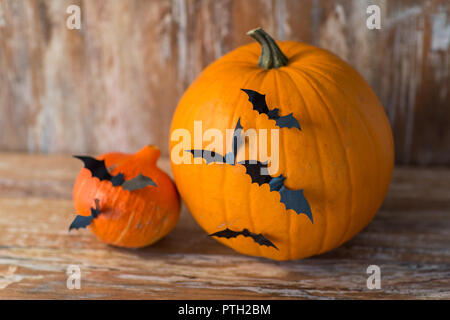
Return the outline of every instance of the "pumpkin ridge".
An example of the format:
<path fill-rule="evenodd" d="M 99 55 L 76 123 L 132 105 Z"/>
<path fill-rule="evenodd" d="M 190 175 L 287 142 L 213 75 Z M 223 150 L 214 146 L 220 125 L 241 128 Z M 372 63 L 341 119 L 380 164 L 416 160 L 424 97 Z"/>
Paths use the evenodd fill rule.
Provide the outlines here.
<path fill-rule="evenodd" d="M 187 119 L 192 119 L 195 111 L 196 112 L 197 112 L 197 108 L 193 107 L 191 107 L 186 110 L 183 110 L 179 109 L 183 112 L 182 115 L 183 117 Z M 200 81 L 203 75 L 203 77 L 207 75 L 207 73 L 208 67 L 194 82 L 194 83 Z M 210 92 L 207 90 L 203 90 L 200 94 L 196 92 L 196 93 L 200 99 L 201 98 Z M 219 81 L 220 77 L 215 77 L 213 81 L 209 83 L 209 86 L 211 86 L 215 84 L 215 83 Z M 192 94 L 192 93 L 188 91 L 186 91 L 185 95 L 184 93 L 181 99 L 182 99 L 188 94 Z M 174 115 L 174 119 L 177 114 L 177 110 L 176 110 Z M 173 125 L 173 119 L 172 121 L 171 128 Z M 172 127 L 171 130 L 172 132 Z"/>
<path fill-rule="evenodd" d="M 114 194 L 114 198 L 113 198 L 109 201 L 111 204 L 110 208 L 106 208 L 110 210 L 111 214 L 111 219 L 118 220 L 122 218 L 121 216 L 116 213 L 119 212 L 115 209 L 117 208 L 120 201 L 123 201 L 127 204 L 131 195 L 129 193 L 124 200 L 121 200 L 122 196 L 122 192 L 125 190 L 121 190 L 118 192 L 112 193 Z M 114 227 L 112 223 L 108 223 L 105 232 L 108 236 L 107 237 L 109 238 L 111 234 L 111 236 L 115 236 L 117 232 L 116 228 Z"/>
<path fill-rule="evenodd" d="M 292 256 L 291 243 L 292 242 L 291 235 L 291 229 L 292 223 L 291 218 L 292 214 L 289 214 L 289 209 L 288 211 L 286 207 L 287 231 L 287 240 L 288 254 L 289 260 Z M 275 73 L 274 79 L 275 81 L 278 94 L 277 96 L 278 104 L 278 108 L 280 108 L 281 102 L 280 93 L 282 92 L 279 79 L 280 75 L 279 73 Z M 286 153 L 286 139 L 284 139 L 284 135 L 280 135 L 280 139 L 282 140 L 283 151 L 283 155 L 287 154 Z M 288 177 L 287 170 L 288 170 L 285 156 L 282 157 L 283 164 L 283 168 L 285 168 L 285 171 L 286 181 Z M 279 112 L 281 115 L 281 108 Z M 282 131 L 280 128 L 280 134 Z M 280 196 L 280 202 L 281 200 L 281 194 Z"/>
<path fill-rule="evenodd" d="M 224 209 L 224 221 L 227 228 L 228 226 L 228 211 L 227 202 L 228 202 L 226 197 L 223 197 L 222 200 L 223 205 Z M 228 194 L 227 182 L 228 178 L 228 170 L 224 169 L 226 170 L 222 170 L 223 174 L 223 184 L 224 194 Z"/>
<path fill-rule="evenodd" d="M 288 59 L 288 64 L 285 66 L 288 67 L 293 63 L 296 63 L 298 59 L 298 54 L 304 52 L 304 53 L 308 53 L 313 50 L 316 50 L 317 48 L 305 43 L 300 43 L 295 41 L 287 40 L 277 41 L 277 42 L 280 46 L 280 48 L 286 56 Z M 301 48 L 298 47 L 300 46 Z"/>
<path fill-rule="evenodd" d="M 113 212 L 114 216 L 112 217 L 116 216 L 116 219 L 120 219 L 122 217 L 118 215 L 114 209 L 118 207 L 122 197 L 125 195 L 126 197 L 126 202 L 127 202 L 131 201 L 129 200 L 132 196 L 131 193 L 126 193 L 124 189 L 122 187 L 122 190 L 121 190 L 115 194 L 115 196 L 113 199 L 111 207 L 114 211 Z"/>
<path fill-rule="evenodd" d="M 378 165 L 380 164 L 379 157 L 380 152 L 379 144 L 376 143 L 376 139 L 373 137 L 376 137 L 376 133 L 374 129 L 369 123 L 366 115 L 361 112 L 358 108 L 356 112 L 355 112 L 358 117 L 360 121 L 364 126 L 368 132 L 368 136 L 369 135 L 371 139 L 372 145 L 376 147 L 377 153 L 376 151 L 377 162 L 376 160 L 378 171 L 379 172 L 381 172 L 381 167 Z M 378 173 L 379 188 L 382 188 L 382 183 L 380 182 L 381 178 L 381 177 Z M 383 194 L 382 190 L 379 190 L 380 195 L 384 195 Z M 338 90 L 342 91 L 338 86 L 337 87 Z M 355 74 L 360 77 L 362 77 L 358 74 Z M 320 74 L 322 74 L 320 72 L 316 71 Z M 332 82 L 331 78 L 329 81 Z M 343 94 L 345 95 L 344 91 Z"/>
<path fill-rule="evenodd" d="M 154 220 L 154 214 L 153 209 L 156 205 L 152 202 L 147 202 L 143 204 L 144 208 L 140 213 L 136 222 L 135 229 L 137 229 L 140 225 L 139 229 L 141 229 L 141 236 L 139 237 L 139 241 L 141 241 L 143 235 L 151 225 L 152 224 L 148 223 L 150 221 Z M 144 214 L 146 214 L 152 217 L 151 219 L 144 224 L 141 223 Z M 153 243 L 157 241 L 156 238 L 157 238 L 154 234 L 154 239 Z M 155 234 L 154 230 L 150 230 L 154 232 Z"/>
<path fill-rule="evenodd" d="M 113 242 L 115 246 L 116 245 L 121 241 L 126 234 L 130 228 L 133 220 L 136 214 L 137 210 L 137 204 L 139 203 L 134 203 L 134 208 L 131 209 L 132 213 L 129 216 L 126 227 L 125 227 L 119 235 L 118 238 Z"/>
<path fill-rule="evenodd" d="M 239 100 L 240 101 L 242 96 L 238 95 L 237 94 L 236 100 L 234 100 L 237 102 L 232 104 L 233 111 L 231 112 L 233 116 L 229 118 L 229 121 L 227 127 L 233 126 L 234 120 L 237 116 L 239 118 L 237 114 L 237 110 L 240 106 Z M 261 70 L 258 70 L 258 71 L 249 76 L 241 86 L 245 86 L 253 80 L 255 80 L 265 71 Z M 227 209 L 226 205 L 225 205 L 224 216 L 225 214 L 224 220 L 227 226 L 228 226 L 228 218 Z M 224 181 L 228 180 L 227 177 L 229 173 L 225 170 L 225 176 Z M 227 202 L 227 200 L 224 196 L 224 204 L 228 203 Z M 224 182 L 224 186 L 226 189 L 226 185 Z M 237 153 L 235 156 L 237 157 Z"/>
<path fill-rule="evenodd" d="M 353 182 L 351 170 L 351 167 L 349 163 L 349 159 L 346 147 L 336 119 L 334 118 L 334 114 L 329 107 L 327 102 L 322 95 L 320 91 L 317 87 L 317 80 L 316 80 L 308 74 L 303 71 L 297 69 L 297 71 L 302 73 L 304 78 L 317 95 L 325 108 L 334 126 L 336 132 L 339 136 L 339 140 L 341 145 L 342 150 L 344 150 L 345 162 L 347 169 L 347 176 L 349 181 L 350 191 L 348 197 L 351 199 L 346 203 L 349 203 L 350 211 L 350 223 L 352 220 L 353 214 L 353 205 L 352 201 L 353 193 Z M 326 237 L 328 233 L 326 232 L 324 235 L 323 247 L 324 245 L 326 248 Z M 320 251 L 322 253 L 323 246 Z M 309 77 L 305 76 L 308 75 Z"/>
<path fill-rule="evenodd" d="M 356 114 L 361 123 L 364 128 L 373 148 L 375 152 L 376 161 L 375 161 L 377 169 L 378 185 L 379 190 L 383 186 L 380 182 L 381 176 L 380 174 L 381 170 L 379 163 L 380 163 L 379 158 L 379 146 L 375 143 L 374 134 L 374 128 L 368 125 L 366 117 L 362 115 L 359 109 L 355 107 L 356 111 L 353 113 Z M 325 74 L 323 74 L 317 70 L 310 68 L 306 68 L 309 70 L 321 76 L 336 87 L 337 90 L 340 91 L 343 96 L 346 97 L 348 96 L 338 85 L 334 80 Z M 348 225 L 340 242 L 340 243 L 344 242 L 350 229 Z M 378 193 L 381 195 L 383 193 L 378 190 Z"/>
<path fill-rule="evenodd" d="M 350 214 L 348 215 L 346 226 L 344 232 L 343 232 L 340 240 L 339 243 L 342 243 L 342 239 L 345 239 L 350 228 L 352 223 L 352 218 L 354 214 L 353 201 L 352 203 L 353 193 L 353 186 L 350 173 L 349 171 L 348 175 L 350 179 L 350 187 L 351 187 L 349 195 L 350 201 L 349 199 L 350 207 Z M 302 72 L 303 69 L 306 69 L 312 71 L 310 70 L 312 69 L 304 67 L 306 68 L 301 69 L 299 68 L 293 68 L 299 72 Z M 347 167 L 350 168 L 348 161 L 347 153 L 345 151 Z M 318 94 L 318 90 L 314 88 L 313 88 L 317 94 Z M 325 102 L 325 100 L 324 102 L 321 96 L 320 98 L 324 104 Z M 331 117 L 331 113 L 329 112 L 329 113 Z"/>
<path fill-rule="evenodd" d="M 74 188 L 73 198 L 76 199 L 80 199 L 81 195 L 81 191 L 85 189 L 84 188 L 86 184 L 89 180 L 84 180 L 80 182 L 76 181 L 75 184 L 79 183 L 81 184 L 78 189 L 76 189 Z M 77 208 L 75 208 L 78 213 L 82 215 L 86 214 L 88 213 L 80 212 L 81 211 Z"/>
<path fill-rule="evenodd" d="M 234 123 L 238 122 L 233 119 L 237 118 L 239 120 L 240 116 L 237 115 L 237 109 L 238 109 L 242 108 L 244 104 L 241 100 L 242 99 L 240 94 L 238 94 L 236 98 L 236 103 L 233 104 L 234 108 L 232 112 L 231 112 L 233 116 L 229 118 L 229 121 L 227 127 L 233 127 L 233 123 Z M 264 73 L 264 71 L 259 69 L 257 73 L 256 71 L 252 76 L 252 77 L 249 76 L 246 81 L 242 84 L 240 85 L 243 87 L 247 86 L 248 83 L 252 80 L 256 81 L 256 80 L 259 76 L 260 75 Z M 265 77 L 262 77 L 263 82 Z M 235 157 L 237 157 L 237 150 Z M 245 152 L 244 154 L 244 159 L 245 157 Z M 246 105 L 247 101 L 245 101 Z M 242 123 L 241 121 L 241 124 L 243 127 Z"/>
<path fill-rule="evenodd" d="M 100 201 L 100 207 L 101 215 L 98 216 L 97 219 L 101 218 L 102 213 L 104 217 L 104 206 L 102 209 L 101 203 L 104 202 L 103 197 L 104 199 L 104 195 L 108 193 L 106 189 L 107 184 L 102 184 L 100 183 L 96 189 L 96 190 L 93 196 L 92 195 L 92 199 L 99 199 Z M 93 219 L 91 225 L 90 223 L 90 227 L 94 230 L 97 228 L 96 223 L 96 219 Z M 99 237 L 96 233 L 97 238 L 99 238 Z"/>
<path fill-rule="evenodd" d="M 163 211 L 163 215 L 159 221 L 158 223 L 160 226 L 156 235 L 154 243 L 155 242 L 159 240 L 167 234 L 167 228 L 169 219 L 168 215 L 168 211 L 166 210 L 161 209 L 159 206 L 154 206 L 154 210 L 159 211 L 157 210 L 161 210 Z"/>
<path fill-rule="evenodd" d="M 147 221 L 145 228 L 152 228 L 152 224 L 155 220 L 155 215 L 157 218 L 158 210 L 163 210 L 155 203 L 150 203 L 152 204 L 145 205 L 146 210 L 151 217 L 152 217 L 151 220 Z M 153 229 L 154 235 L 154 239 L 153 243 L 159 240 L 163 236 L 162 232 L 164 231 L 160 220 L 162 220 L 167 213 L 167 211 L 165 211 L 163 217 L 157 221 L 156 222 L 157 227 L 156 228 L 156 233 Z"/>
<path fill-rule="evenodd" d="M 319 164 L 318 168 L 319 166 L 322 187 L 323 189 L 323 193 L 326 194 L 327 186 L 323 169 L 322 168 L 322 158 L 317 137 L 315 133 L 315 130 L 311 124 L 311 131 L 312 131 L 315 143 L 314 144 Z M 287 79 L 289 80 L 291 84 L 293 89 L 297 91 L 298 95 L 302 101 L 305 112 L 309 119 L 310 123 L 312 123 L 312 118 L 308 108 L 305 100 L 301 92 L 294 81 L 287 69 L 285 73 Z M 324 203 L 323 211 L 325 216 L 326 216 L 326 203 Z M 325 232 L 326 225 L 326 221 L 327 217 L 324 218 L 324 228 L 323 232 Z M 322 241 L 319 245 L 320 250 L 322 246 Z M 323 242 L 323 237 L 322 240 Z"/>
<path fill-rule="evenodd" d="M 309 58 L 311 56 L 315 57 L 314 56 L 317 51 L 317 48 L 311 48 L 307 51 L 298 50 L 298 52 L 296 52 L 291 56 L 288 57 L 289 61 L 288 65 L 285 67 L 294 67 L 297 65 L 302 65 L 304 64 L 300 61 Z"/>
<path fill-rule="evenodd" d="M 374 146 L 376 161 L 377 166 L 378 188 L 379 195 L 382 197 L 379 198 L 384 198 L 385 195 L 383 190 L 383 184 L 381 181 L 381 176 L 380 174 L 382 170 L 380 165 L 381 161 L 379 161 L 381 152 L 380 149 L 380 145 L 376 141 L 375 137 L 377 136 L 376 132 L 373 126 L 371 126 L 366 115 L 358 108 L 355 113 L 358 118 L 366 130 L 373 146 Z M 357 73 L 355 73 L 354 76 L 362 77 Z M 336 88 L 341 91 L 343 91 L 338 87 Z M 373 90 L 372 93 L 376 96 Z M 383 108 L 381 104 L 380 103 L 380 107 Z M 342 93 L 346 96 L 345 92 Z M 331 79 L 328 81 L 332 81 Z M 370 87 L 369 88 L 371 91 Z"/>
<path fill-rule="evenodd" d="M 200 207 L 203 213 L 204 209 L 204 200 L 202 196 L 201 198 L 201 194 L 203 194 L 203 183 L 199 183 L 196 187 L 200 189 L 199 192 L 195 193 L 197 202 L 200 202 Z M 182 116 L 188 119 L 192 119 L 195 111 L 196 112 L 197 112 L 197 108 L 191 107 L 186 110 L 182 110 L 183 112 Z M 203 174 L 203 170 L 200 170 L 199 176 L 199 181 L 203 181 L 204 179 Z M 208 93 L 208 90 L 203 90 L 199 95 L 199 97 L 202 97 Z M 210 83 L 210 87 L 211 86 L 220 79 L 217 77 Z M 201 79 L 201 74 L 194 82 L 194 83 L 200 81 Z M 183 95 L 182 99 L 188 94 L 193 94 L 187 91 Z M 171 126 L 173 126 L 173 119 L 172 122 Z M 176 115 L 176 111 L 174 117 L 174 119 Z M 195 165 L 195 162 L 194 164 L 191 165 Z M 192 140 L 191 143 L 192 145 Z M 203 144 L 202 147 L 203 149 Z"/>
<path fill-rule="evenodd" d="M 249 219 L 251 227 L 251 228 L 253 231 L 253 232 L 257 233 L 253 217 L 253 204 L 252 206 L 253 201 L 251 189 L 251 183 L 249 190 L 249 211 Z M 257 247 L 258 253 L 261 257 L 262 255 L 261 249 L 259 245 L 257 245 Z"/>

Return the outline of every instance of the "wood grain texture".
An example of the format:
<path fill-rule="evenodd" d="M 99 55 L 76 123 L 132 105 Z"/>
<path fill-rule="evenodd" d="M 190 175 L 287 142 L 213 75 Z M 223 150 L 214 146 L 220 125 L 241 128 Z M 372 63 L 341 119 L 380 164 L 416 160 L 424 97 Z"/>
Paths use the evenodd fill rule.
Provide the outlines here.
<path fill-rule="evenodd" d="M 373 222 L 350 242 L 326 254 L 298 261 L 278 262 L 240 255 L 207 236 L 184 209 L 177 227 L 165 238 L 153 246 L 137 250 L 120 249 L 102 244 L 87 229 L 68 233 L 67 229 L 75 213 L 70 199 L 72 184 L 81 165 L 77 160 L 64 156 L 40 156 L 0 153 L 0 298 L 71 299 L 197 299 L 274 299 L 377 299 L 450 299 L 450 169 L 420 169 L 400 167 L 395 170 L 394 179 L 386 201 Z M 367 277 L 366 270 L 372 263 L 381 267 L 381 290 L 369 290 L 366 286 Z M 81 266 L 81 290 L 67 290 L 67 267 L 73 264 Z M 168 171 L 170 163 L 162 158 L 160 166 Z"/>
<path fill-rule="evenodd" d="M 167 156 L 169 128 L 172 114 L 183 92 L 205 66 L 229 51 L 252 40 L 244 33 L 260 25 L 279 40 L 291 39 L 317 45 L 331 50 L 353 65 L 369 82 L 385 106 L 394 131 L 397 162 L 403 164 L 450 165 L 450 86 L 449 71 L 450 43 L 449 2 L 445 0 L 333 0 L 151 0 L 110 1 L 54 0 L 0 0 L 0 150 L 43 152 L 99 153 L 116 149 L 131 152 L 148 143 L 158 144 Z M 81 6 L 82 30 L 68 30 L 65 25 L 68 15 L 65 10 L 70 3 Z M 367 6 L 375 3 L 381 7 L 381 30 L 369 30 L 366 26 Z"/>

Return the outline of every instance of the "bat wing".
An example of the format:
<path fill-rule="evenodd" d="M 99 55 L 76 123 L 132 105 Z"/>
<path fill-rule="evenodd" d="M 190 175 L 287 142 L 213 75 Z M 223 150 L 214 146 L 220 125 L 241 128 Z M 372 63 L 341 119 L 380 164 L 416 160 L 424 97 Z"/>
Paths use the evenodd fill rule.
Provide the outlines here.
<path fill-rule="evenodd" d="M 267 162 L 263 163 L 258 161 L 252 160 L 245 160 L 237 163 L 244 166 L 246 170 L 246 174 L 247 174 L 251 177 L 252 183 L 257 183 L 260 185 L 270 182 L 272 178 L 270 175 L 266 174 L 262 174 L 262 170 L 267 168 L 268 164 Z"/>
<path fill-rule="evenodd" d="M 281 199 L 280 200 L 285 206 L 287 210 L 292 209 L 298 214 L 306 214 L 313 224 L 313 218 L 310 206 L 303 193 L 303 189 L 297 190 L 290 190 L 284 187 L 284 184 L 279 191 Z"/>
<path fill-rule="evenodd" d="M 253 90 L 245 89 L 240 89 L 248 95 L 249 99 L 253 106 L 253 109 L 260 113 L 264 113 L 268 115 L 268 118 L 276 121 L 276 125 L 281 128 L 297 128 L 301 130 L 300 124 L 294 117 L 292 113 L 288 115 L 284 116 L 279 116 L 279 109 L 277 108 L 270 110 L 266 104 L 265 95 L 259 93 Z"/>
<path fill-rule="evenodd" d="M 283 175 L 279 175 L 281 176 L 270 178 L 272 179 L 268 182 L 270 187 L 270 191 L 279 191 L 284 184 L 284 180 L 286 179 Z"/>
<path fill-rule="evenodd" d="M 148 186 L 156 186 L 156 183 L 150 178 L 141 174 L 140 175 L 123 183 L 122 186 L 125 190 L 129 190 L 131 192 L 135 190 L 144 188 Z"/>
<path fill-rule="evenodd" d="M 264 237 L 261 233 L 259 234 L 255 234 L 250 232 L 246 229 L 245 228 L 243 232 L 247 231 L 248 232 L 248 236 L 252 238 L 254 241 L 260 245 L 271 247 L 273 247 L 278 250 L 278 249 L 271 241 Z"/>
<path fill-rule="evenodd" d="M 122 173 L 121 173 L 117 174 L 118 175 L 112 177 L 111 180 L 110 180 L 113 186 L 118 186 L 122 185 L 125 181 L 124 176 Z"/>
<path fill-rule="evenodd" d="M 259 234 L 255 234 L 251 232 L 247 229 L 245 229 L 241 231 L 234 231 L 227 228 L 226 229 L 209 235 L 209 236 L 222 237 L 227 239 L 234 238 L 240 235 L 252 238 L 257 244 L 270 247 L 273 247 L 278 250 L 278 249 L 271 241 L 264 237 L 261 233 Z"/>
<path fill-rule="evenodd" d="M 226 163 L 226 161 L 225 157 L 214 151 L 206 150 L 195 149 L 191 150 L 186 150 L 191 153 L 192 153 L 193 157 L 196 158 L 204 158 L 207 164 L 214 163 Z"/>
<path fill-rule="evenodd" d="M 123 174 L 119 173 L 117 176 L 112 176 L 106 168 L 104 160 L 98 160 L 92 157 L 86 156 L 73 156 L 80 160 L 84 163 L 84 167 L 91 172 L 92 177 L 97 177 L 100 181 L 107 180 L 112 182 L 113 186 L 117 186 L 121 185 L 124 181 Z"/>
<path fill-rule="evenodd" d="M 242 234 L 242 232 L 239 232 L 231 230 L 227 228 L 225 230 L 219 231 L 209 235 L 209 236 L 222 237 L 228 239 L 237 237 L 237 236 Z"/>
<path fill-rule="evenodd" d="M 92 157 L 86 156 L 74 156 L 74 158 L 76 158 L 80 160 L 84 163 L 84 167 L 90 171 L 93 177 L 97 177 L 101 180 L 111 180 L 112 176 L 109 173 L 105 165 L 105 164 L 104 160 L 98 160 Z"/>
<path fill-rule="evenodd" d="M 241 137 L 243 128 L 240 122 L 240 118 L 239 118 L 234 131 L 233 136 L 232 150 L 235 158 L 239 149 L 243 143 L 243 141 Z"/>
<path fill-rule="evenodd" d="M 85 228 L 90 225 L 91 221 L 92 223 L 93 217 L 91 216 L 85 216 L 77 215 L 73 222 L 72 223 L 69 227 L 69 231 L 73 229 L 76 229 Z"/>
<path fill-rule="evenodd" d="M 290 114 L 285 116 L 283 116 L 279 117 L 276 121 L 276 125 L 281 128 L 285 128 L 283 127 L 290 128 L 299 128 L 297 129 L 301 130 L 300 124 L 299 123 L 295 117 L 294 118 L 293 113 Z"/>
<path fill-rule="evenodd" d="M 76 217 L 72 223 L 69 227 L 69 231 L 73 229 L 76 229 L 85 228 L 90 225 L 93 219 L 97 217 L 100 213 L 100 210 L 99 205 L 100 201 L 97 199 L 95 199 L 95 208 L 91 208 L 91 214 L 90 216 L 86 216 L 78 215 Z"/>
<path fill-rule="evenodd" d="M 95 201 L 95 208 L 91 208 L 91 215 L 94 219 L 95 218 L 101 213 L 100 210 L 100 200 L 98 199 L 93 200 Z"/>
<path fill-rule="evenodd" d="M 243 91 L 247 94 L 249 99 L 248 99 L 252 104 L 253 105 L 253 109 L 257 111 L 261 114 L 262 113 L 268 114 L 269 110 L 267 104 L 266 105 L 265 95 L 259 93 L 253 90 L 247 89 L 240 89 Z"/>
<path fill-rule="evenodd" d="M 279 114 L 279 110 L 280 109 L 277 108 L 270 110 L 268 114 L 269 119 L 272 119 L 276 121 L 276 125 L 280 128 L 298 128 L 300 131 L 301 129 L 300 125 L 297 119 L 293 116 L 293 112 L 285 116 L 280 116 Z"/>
<path fill-rule="evenodd" d="M 240 118 L 239 118 L 234 130 L 232 144 L 232 151 L 226 154 L 225 157 L 225 162 L 228 164 L 234 165 L 236 160 L 236 158 L 238 151 L 243 143 L 242 137 L 242 132 L 243 128 L 240 122 Z"/>

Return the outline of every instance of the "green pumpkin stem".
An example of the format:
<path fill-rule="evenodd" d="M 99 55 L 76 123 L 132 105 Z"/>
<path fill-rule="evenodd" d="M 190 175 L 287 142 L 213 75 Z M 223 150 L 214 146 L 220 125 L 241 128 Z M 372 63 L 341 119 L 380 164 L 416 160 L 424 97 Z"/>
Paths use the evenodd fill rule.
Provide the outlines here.
<path fill-rule="evenodd" d="M 278 68 L 287 65 L 288 61 L 287 57 L 283 53 L 276 43 L 274 39 L 261 28 L 257 28 L 248 32 L 247 34 L 256 40 L 260 44 L 262 49 L 258 64 L 261 68 L 266 69 Z"/>

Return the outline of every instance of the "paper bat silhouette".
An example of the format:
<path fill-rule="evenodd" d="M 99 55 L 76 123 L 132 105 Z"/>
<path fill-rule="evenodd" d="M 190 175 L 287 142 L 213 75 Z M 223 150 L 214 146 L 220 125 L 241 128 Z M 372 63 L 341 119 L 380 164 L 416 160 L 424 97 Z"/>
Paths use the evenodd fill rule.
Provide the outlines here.
<path fill-rule="evenodd" d="M 97 177 L 101 181 L 106 180 L 111 181 L 114 187 L 120 185 L 124 183 L 124 176 L 120 173 L 113 177 L 106 168 L 104 160 L 98 160 L 92 157 L 86 156 L 74 156 L 74 158 L 80 159 L 84 163 L 84 167 L 90 171 L 93 177 Z"/>
<path fill-rule="evenodd" d="M 157 186 L 155 182 L 150 178 L 141 174 L 139 174 L 139 175 L 132 179 L 125 181 L 122 185 L 123 188 L 131 192 L 135 190 L 144 188 L 148 186 Z"/>
<path fill-rule="evenodd" d="M 258 183 L 258 185 L 261 185 L 265 183 L 269 183 L 270 182 L 272 178 L 270 175 L 266 174 L 262 174 L 262 170 L 267 169 L 268 165 L 267 161 L 263 163 L 258 161 L 252 160 L 245 160 L 237 163 L 244 166 L 246 170 L 246 174 L 250 176 L 252 181 L 252 183 Z"/>
<path fill-rule="evenodd" d="M 106 180 L 111 181 L 113 186 L 122 186 L 126 190 L 132 191 L 143 188 L 147 186 L 156 186 L 155 182 L 152 179 L 141 174 L 132 179 L 125 181 L 124 176 L 121 172 L 114 176 L 112 176 L 106 168 L 104 160 L 98 160 L 94 158 L 87 156 L 73 156 L 78 159 L 84 162 L 84 167 L 90 171 L 93 177 L 97 177 L 101 181 Z"/>
<path fill-rule="evenodd" d="M 280 195 L 280 202 L 284 204 L 287 210 L 292 209 L 298 214 L 306 214 L 313 224 L 313 218 L 310 206 L 303 193 L 303 189 L 295 190 L 287 189 L 284 184 L 285 177 L 281 175 L 277 177 L 272 177 L 267 174 L 261 174 L 261 170 L 267 167 L 267 163 L 262 163 L 258 161 L 247 161 L 237 163 L 243 165 L 246 169 L 246 173 L 251 177 L 252 183 L 257 183 L 260 185 L 268 183 L 270 187 L 270 191 L 277 191 Z"/>
<path fill-rule="evenodd" d="M 241 137 L 243 128 L 240 122 L 240 118 L 239 118 L 234 130 L 233 134 L 232 147 L 232 151 L 225 155 L 225 159 L 227 163 L 231 163 L 229 162 L 235 163 L 236 157 L 239 149 L 243 143 L 243 142 Z"/>
<path fill-rule="evenodd" d="M 86 216 L 78 215 L 76 217 L 72 223 L 69 227 L 69 231 L 73 229 L 76 229 L 85 228 L 90 225 L 93 219 L 97 218 L 97 217 L 101 212 L 100 213 L 99 203 L 99 199 L 95 199 L 95 208 L 91 208 L 91 214 L 90 216 Z"/>
<path fill-rule="evenodd" d="M 270 111 L 266 103 L 265 95 L 261 94 L 256 91 L 248 89 L 240 89 L 248 95 L 249 101 L 253 104 L 253 109 L 257 111 L 261 114 L 263 113 L 268 115 L 269 119 L 275 120 L 278 127 L 283 128 L 297 128 L 301 130 L 300 124 L 295 118 L 292 113 L 285 116 L 280 116 L 278 107 L 271 110 Z"/>
<path fill-rule="evenodd" d="M 226 163 L 231 165 L 235 164 L 237 153 L 239 149 L 243 142 L 241 138 L 241 134 L 243 128 L 240 122 L 240 118 L 239 118 L 234 130 L 233 135 L 232 147 L 232 151 L 228 153 L 224 156 L 214 151 L 197 149 L 187 150 L 185 151 L 192 153 L 194 158 L 204 158 L 207 164 L 214 163 Z"/>
<path fill-rule="evenodd" d="M 245 237 L 249 237 L 253 239 L 256 243 L 262 246 L 265 246 L 272 247 L 278 250 L 278 249 L 271 241 L 266 238 L 260 233 L 261 234 L 256 234 L 251 232 L 247 229 L 246 228 L 241 231 L 234 231 L 227 228 L 226 229 L 209 235 L 210 236 L 221 237 L 226 238 L 228 239 L 237 237 L 241 235 Z"/>
<path fill-rule="evenodd" d="M 280 200 L 285 206 L 287 210 L 292 209 L 298 214 L 306 214 L 313 224 L 313 218 L 311 210 L 309 203 L 305 197 L 303 193 L 304 189 L 293 190 L 287 189 L 284 184 L 285 177 L 281 175 L 269 181 L 270 191 L 278 191 L 280 195 Z"/>
<path fill-rule="evenodd" d="M 206 163 L 206 164 L 215 163 L 226 163 L 226 157 L 214 151 L 197 149 L 193 149 L 191 150 L 186 150 L 191 153 L 192 153 L 193 157 L 196 158 L 201 158 L 205 159 Z"/>

